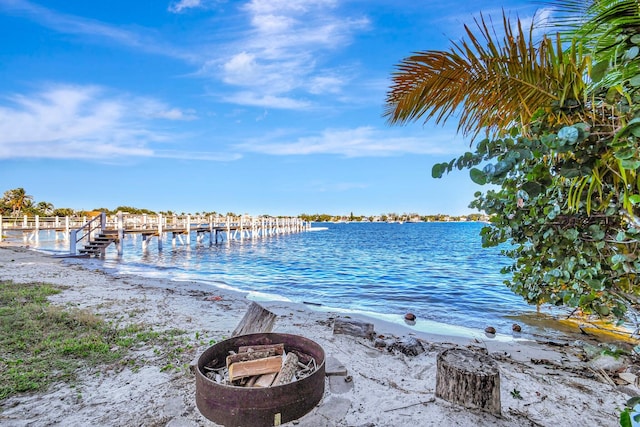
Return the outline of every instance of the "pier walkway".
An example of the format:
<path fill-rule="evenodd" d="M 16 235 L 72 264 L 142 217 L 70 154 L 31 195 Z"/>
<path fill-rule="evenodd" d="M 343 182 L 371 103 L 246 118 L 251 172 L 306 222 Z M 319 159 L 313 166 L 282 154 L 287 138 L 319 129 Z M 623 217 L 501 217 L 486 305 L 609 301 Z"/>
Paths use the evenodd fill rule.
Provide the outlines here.
<path fill-rule="evenodd" d="M 9 234 L 21 235 L 26 244 L 31 241 L 37 242 L 42 231 L 55 233 L 54 239 L 59 238 L 69 242 L 69 254 L 103 255 L 109 244 L 114 243 L 119 254 L 123 253 L 122 243 L 126 234 L 137 234 L 142 236 L 142 246 L 145 251 L 153 237 L 157 239 L 158 250 L 162 250 L 163 243 L 170 235 L 172 247 L 178 244 L 190 247 L 193 239 L 200 244 L 206 242 L 210 245 L 237 240 L 254 239 L 277 235 L 301 232 L 309 230 L 311 224 L 295 217 L 273 217 L 267 216 L 253 217 L 249 216 L 227 217 L 208 215 L 138 215 L 119 212 L 115 215 L 107 215 L 103 213 L 91 219 L 76 217 L 0 217 L 0 242 Z"/>

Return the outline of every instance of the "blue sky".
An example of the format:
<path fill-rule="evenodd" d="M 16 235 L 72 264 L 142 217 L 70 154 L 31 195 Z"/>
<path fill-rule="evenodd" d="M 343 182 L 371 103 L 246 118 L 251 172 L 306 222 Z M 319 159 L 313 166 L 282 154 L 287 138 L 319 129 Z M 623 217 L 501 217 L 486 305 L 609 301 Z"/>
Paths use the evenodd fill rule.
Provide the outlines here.
<path fill-rule="evenodd" d="M 393 68 L 404 58 L 420 50 L 447 49 L 480 12 L 500 19 L 502 10 L 525 21 L 548 12 L 532 1 L 469 1 L 449 2 L 378 0 L 305 0 L 53 1 L 0 0 L 0 192 L 22 186 L 36 200 L 76 209 L 113 208 L 119 205 L 180 212 L 208 211 L 281 215 L 316 213 L 377 215 L 382 213 L 463 214 L 479 187 L 470 181 L 466 170 L 435 180 L 430 176 L 433 163 L 449 160 L 467 150 L 470 142 L 455 133 L 455 122 L 442 126 L 429 123 L 389 126 L 382 114 Z"/>

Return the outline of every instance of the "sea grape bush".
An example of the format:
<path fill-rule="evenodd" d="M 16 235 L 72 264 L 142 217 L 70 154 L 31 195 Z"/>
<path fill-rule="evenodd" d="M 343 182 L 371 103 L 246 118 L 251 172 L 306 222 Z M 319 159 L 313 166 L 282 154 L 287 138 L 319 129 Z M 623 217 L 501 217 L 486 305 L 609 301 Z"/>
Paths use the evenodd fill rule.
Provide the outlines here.
<path fill-rule="evenodd" d="M 504 252 L 513 259 L 513 264 L 504 271 L 511 274 L 506 282 L 512 290 L 534 305 L 546 303 L 575 307 L 586 313 L 623 320 L 629 311 L 638 312 L 640 288 L 638 246 L 640 235 L 640 81 L 640 13 L 637 0 L 592 0 L 587 2 L 559 0 L 555 4 L 561 31 L 535 41 L 532 26 L 527 33 L 519 20 L 514 26 L 505 15 L 501 31 L 493 31 L 490 23 L 482 17 L 476 21 L 477 32 L 465 26 L 467 40 L 453 42 L 450 51 L 424 51 L 404 59 L 393 77 L 393 84 L 388 94 L 386 115 L 391 123 L 401 123 L 424 118 L 442 124 L 452 117 L 459 117 L 459 130 L 475 138 L 484 131 L 487 138 L 472 146 L 474 150 L 448 162 L 434 165 L 432 175 L 436 178 L 455 169 L 469 169 L 471 179 L 478 184 L 491 186 L 484 192 L 478 192 L 470 205 L 491 215 L 491 225 L 482 230 L 483 245 L 493 246 L 508 242 Z"/>
<path fill-rule="evenodd" d="M 491 184 L 493 188 L 485 192 L 477 192 L 471 206 L 491 215 L 491 225 L 483 228 L 482 237 L 484 246 L 494 246 L 507 242 L 512 243 L 503 251 L 515 262 L 503 271 L 511 275 L 505 284 L 530 303 L 564 305 L 579 308 L 586 313 L 623 318 L 627 309 L 637 304 L 638 287 L 640 225 L 637 220 L 640 185 L 631 162 L 640 161 L 638 149 L 629 155 L 628 146 L 637 143 L 635 136 L 629 131 L 624 144 L 624 154 L 620 155 L 620 131 L 605 133 L 599 124 L 582 122 L 569 126 L 549 127 L 542 119 L 532 126 L 528 136 L 520 135 L 515 128 L 511 137 L 484 140 L 477 144 L 475 152 L 469 152 L 448 163 L 433 166 L 433 177 L 439 177 L 450 170 L 469 168 L 471 179 L 480 185 Z M 625 184 L 624 176 L 633 185 Z"/>
<path fill-rule="evenodd" d="M 581 91 L 539 110 L 529 123 L 513 128 L 509 137 L 486 139 L 477 144 L 475 152 L 469 152 L 449 163 L 434 165 L 433 176 L 438 177 L 454 168 L 469 168 L 471 180 L 479 184 L 493 184 L 497 189 L 477 193 L 471 206 L 490 214 L 492 226 L 482 229 L 483 245 L 494 246 L 506 242 L 512 243 L 504 252 L 515 262 L 503 272 L 512 274 L 505 284 L 527 301 L 538 305 L 545 303 L 579 308 L 586 313 L 623 320 L 628 308 L 637 309 L 640 286 L 638 248 L 640 236 L 640 175 L 636 174 L 640 166 L 640 116 L 637 89 L 640 85 L 637 63 L 639 36 L 627 36 L 628 48 L 620 51 L 616 62 L 605 58 L 592 69 L 591 87 L 585 86 Z M 570 54 L 575 62 L 575 48 Z M 629 67 L 637 72 L 629 75 Z"/>

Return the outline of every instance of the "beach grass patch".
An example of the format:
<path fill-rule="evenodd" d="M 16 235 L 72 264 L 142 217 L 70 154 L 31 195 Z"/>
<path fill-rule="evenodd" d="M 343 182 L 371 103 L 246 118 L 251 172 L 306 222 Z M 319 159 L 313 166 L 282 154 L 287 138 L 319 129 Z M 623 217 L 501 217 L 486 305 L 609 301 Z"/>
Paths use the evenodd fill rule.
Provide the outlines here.
<path fill-rule="evenodd" d="M 158 332 L 143 324 L 130 324 L 122 327 L 108 322 L 87 310 L 66 308 L 49 304 L 48 297 L 62 291 L 51 285 L 42 283 L 20 284 L 4 280 L 0 285 L 0 400 L 20 393 L 43 391 L 52 384 L 62 381 L 73 385 L 77 380 L 80 369 L 100 366 L 101 370 L 137 366 L 144 362 L 137 360 L 140 356 L 133 351 L 145 347 L 153 347 L 155 356 L 160 358 L 161 369 L 176 366 L 185 347 L 184 331 L 178 329 Z"/>

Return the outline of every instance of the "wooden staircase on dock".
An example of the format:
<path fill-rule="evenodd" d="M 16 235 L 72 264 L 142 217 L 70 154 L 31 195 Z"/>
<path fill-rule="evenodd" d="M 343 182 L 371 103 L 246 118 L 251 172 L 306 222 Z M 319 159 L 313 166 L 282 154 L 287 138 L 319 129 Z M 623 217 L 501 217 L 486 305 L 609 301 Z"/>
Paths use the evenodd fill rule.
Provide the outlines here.
<path fill-rule="evenodd" d="M 117 235 L 101 233 L 96 236 L 84 246 L 84 248 L 77 250 L 81 254 L 91 256 L 103 256 L 107 247 L 112 243 L 115 243 L 117 240 Z"/>

